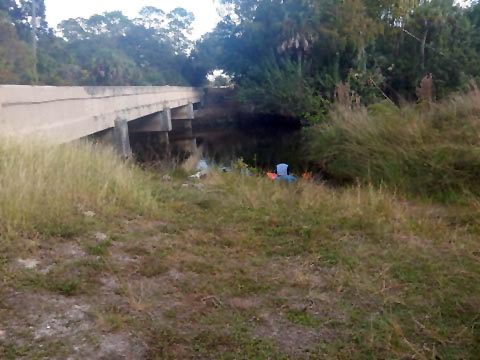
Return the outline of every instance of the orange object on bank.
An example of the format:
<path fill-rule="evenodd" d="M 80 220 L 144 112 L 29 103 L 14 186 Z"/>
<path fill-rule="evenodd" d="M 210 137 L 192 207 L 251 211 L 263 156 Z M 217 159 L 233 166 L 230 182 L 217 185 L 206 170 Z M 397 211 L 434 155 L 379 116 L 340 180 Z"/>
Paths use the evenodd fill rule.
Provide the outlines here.
<path fill-rule="evenodd" d="M 310 172 L 305 172 L 304 174 L 303 172 L 302 178 L 305 180 L 312 180 L 313 178 L 313 174 Z"/>
<path fill-rule="evenodd" d="M 277 178 L 277 174 L 275 173 L 269 172 L 266 174 L 269 179 L 274 180 Z"/>

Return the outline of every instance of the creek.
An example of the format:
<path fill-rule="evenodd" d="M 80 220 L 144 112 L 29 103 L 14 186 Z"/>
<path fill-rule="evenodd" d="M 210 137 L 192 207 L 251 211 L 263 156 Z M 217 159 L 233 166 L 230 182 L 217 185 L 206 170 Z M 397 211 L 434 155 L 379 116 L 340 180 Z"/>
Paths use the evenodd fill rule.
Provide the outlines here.
<path fill-rule="evenodd" d="M 131 137 L 132 148 L 137 159 L 142 163 L 161 162 L 169 161 L 180 162 L 186 158 L 196 149 L 208 163 L 228 167 L 233 163 L 241 159 L 248 165 L 266 171 L 272 171 L 278 163 L 288 163 L 291 171 L 299 174 L 308 168 L 307 164 L 302 153 L 302 129 L 295 124 L 276 123 L 274 121 L 260 122 L 249 121 L 245 124 L 239 120 L 226 126 L 194 126 L 192 133 L 187 136 L 183 134 L 170 133 L 170 140 L 168 145 L 158 140 L 158 136 L 154 134 L 136 134 Z"/>

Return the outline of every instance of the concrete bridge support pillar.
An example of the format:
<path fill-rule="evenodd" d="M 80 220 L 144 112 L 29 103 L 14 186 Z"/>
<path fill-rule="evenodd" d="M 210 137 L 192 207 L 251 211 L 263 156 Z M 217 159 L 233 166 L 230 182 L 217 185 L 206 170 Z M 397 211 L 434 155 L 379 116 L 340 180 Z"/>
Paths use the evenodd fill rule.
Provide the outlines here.
<path fill-rule="evenodd" d="M 122 157 L 125 159 L 132 157 L 132 152 L 130 144 L 128 124 L 127 120 L 116 119 L 114 122 L 113 138 L 114 142 L 114 146 Z"/>
<path fill-rule="evenodd" d="M 194 109 L 193 105 L 190 101 L 188 104 L 183 106 L 172 109 L 171 113 L 172 117 L 172 119 L 194 119 Z"/>
<path fill-rule="evenodd" d="M 194 118 L 194 108 L 192 103 L 188 103 L 187 105 L 173 109 L 171 113 L 172 124 L 172 128 L 176 135 L 182 139 L 176 142 L 182 149 L 188 152 L 193 153 L 197 151 L 197 144 L 196 139 L 193 135 L 193 126 L 192 122 Z"/>
<path fill-rule="evenodd" d="M 197 142 L 196 138 L 193 138 L 187 139 L 184 138 L 179 140 L 175 140 L 175 147 L 185 153 L 190 154 L 194 154 L 196 153 L 198 149 Z"/>
<path fill-rule="evenodd" d="M 163 111 L 152 114 L 141 118 L 134 121 L 130 123 L 130 132 L 168 132 L 172 130 L 172 119 L 171 112 L 170 108 L 166 107 Z"/>
<path fill-rule="evenodd" d="M 158 137 L 159 143 L 168 146 L 170 144 L 170 140 L 169 133 L 165 132 L 162 132 L 158 134 Z"/>
<path fill-rule="evenodd" d="M 131 123 L 130 124 L 130 133 L 155 133 L 156 137 L 158 133 L 158 143 L 168 145 L 169 143 L 169 133 L 172 129 L 172 124 L 171 111 L 169 107 L 165 107 L 163 111 L 152 114 L 139 119 Z"/>
<path fill-rule="evenodd" d="M 171 116 L 172 122 L 172 126 L 173 130 L 180 132 L 187 132 L 187 133 L 192 131 L 192 121 L 194 118 L 194 112 L 193 105 L 194 104 L 190 103 L 186 105 L 178 108 L 172 109 Z"/>

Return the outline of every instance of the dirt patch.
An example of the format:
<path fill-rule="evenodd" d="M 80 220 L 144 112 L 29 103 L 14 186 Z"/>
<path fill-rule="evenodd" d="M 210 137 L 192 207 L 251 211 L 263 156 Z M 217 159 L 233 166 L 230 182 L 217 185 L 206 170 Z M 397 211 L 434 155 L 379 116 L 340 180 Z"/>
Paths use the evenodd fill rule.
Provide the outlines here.
<path fill-rule="evenodd" d="M 316 347 L 320 342 L 324 342 L 334 338 L 335 334 L 326 328 L 315 329 L 293 324 L 278 314 L 270 312 L 264 312 L 259 315 L 259 322 L 253 332 L 256 336 L 273 341 L 279 348 L 282 352 L 290 354 L 292 356 L 298 356 L 309 352 Z"/>
<path fill-rule="evenodd" d="M 119 334 L 106 334 L 101 336 L 98 355 L 95 359 L 104 360 L 118 360 L 143 359 L 145 350 L 143 346 L 137 343 L 131 343 L 132 334 L 126 333 L 121 333 Z"/>
<path fill-rule="evenodd" d="M 18 346 L 24 346 L 30 342 L 39 343 L 45 340 L 69 339 L 76 343 L 82 343 L 94 326 L 94 319 L 90 311 L 92 307 L 82 299 L 78 298 L 70 298 L 49 294 L 44 294 L 20 292 L 16 292 L 9 295 L 4 303 L 10 314 L 7 318 L 3 319 L 6 333 L 6 342 Z"/>
<path fill-rule="evenodd" d="M 236 297 L 238 298 L 232 298 L 228 300 L 228 305 L 233 308 L 235 309 L 242 310 L 247 310 L 260 308 L 262 304 L 262 300 L 259 298 L 254 297 L 244 298 L 240 298 Z"/>
<path fill-rule="evenodd" d="M 89 305 L 71 305 L 71 307 L 62 312 L 62 308 L 68 304 L 62 304 L 62 302 L 56 299 L 55 309 L 51 312 L 42 314 L 43 316 L 39 319 L 40 321 L 34 328 L 34 340 L 52 337 L 62 337 L 74 335 L 87 331 L 91 328 L 90 319 L 87 318 L 90 307 Z"/>
<path fill-rule="evenodd" d="M 44 355 L 44 358 L 63 359 L 62 354 L 69 354 L 68 359 L 135 359 L 143 350 L 141 343 L 131 334 L 103 334 L 96 324 L 95 311 L 97 304 L 89 299 L 80 297 L 72 298 L 49 294 L 36 294 L 20 292 L 10 294 L 5 301 L 9 316 L 3 319 L 4 334 L 2 344 L 13 353 L 18 349 L 30 349 L 30 354 Z"/>

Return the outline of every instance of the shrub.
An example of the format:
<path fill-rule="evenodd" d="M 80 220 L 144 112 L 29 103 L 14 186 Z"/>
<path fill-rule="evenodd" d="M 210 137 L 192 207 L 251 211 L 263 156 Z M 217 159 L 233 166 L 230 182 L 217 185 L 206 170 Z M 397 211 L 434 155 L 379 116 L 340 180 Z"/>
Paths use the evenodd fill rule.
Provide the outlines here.
<path fill-rule="evenodd" d="M 309 159 L 319 164 L 327 174 L 338 180 L 371 182 L 375 184 L 387 184 L 406 192 L 431 196 L 444 200 L 455 199 L 465 193 L 480 195 L 480 116 L 480 97 L 477 91 L 466 94 L 454 96 L 428 109 L 420 105 L 410 105 L 399 108 L 385 102 L 380 104 L 354 111 L 337 108 L 331 115 L 330 120 L 309 130 Z"/>
<path fill-rule="evenodd" d="M 330 102 L 317 91 L 312 81 L 304 73 L 299 73 L 297 65 L 288 61 L 284 61 L 279 64 L 272 62 L 267 63 L 263 66 L 257 67 L 249 76 L 242 79 L 238 88 L 238 95 L 241 101 L 253 106 L 258 113 L 275 114 L 287 117 L 305 119 L 312 123 L 321 120 L 326 113 Z"/>

